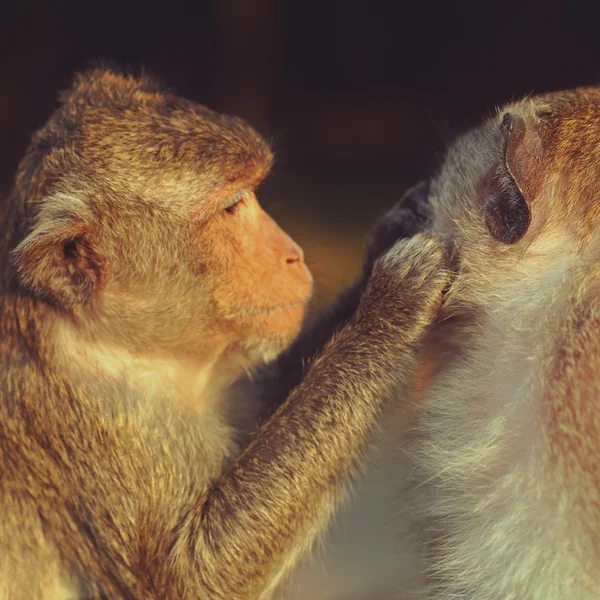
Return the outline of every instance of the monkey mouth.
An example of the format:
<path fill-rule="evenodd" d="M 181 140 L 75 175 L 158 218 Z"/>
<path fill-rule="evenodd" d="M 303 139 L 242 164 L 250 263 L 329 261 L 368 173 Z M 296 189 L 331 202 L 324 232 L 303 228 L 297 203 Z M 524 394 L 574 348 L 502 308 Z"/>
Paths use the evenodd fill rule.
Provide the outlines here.
<path fill-rule="evenodd" d="M 267 316 L 278 313 L 283 312 L 297 308 L 301 308 L 305 309 L 308 301 L 302 300 L 297 301 L 279 304 L 266 307 L 257 307 L 252 310 L 251 313 L 252 316 Z"/>

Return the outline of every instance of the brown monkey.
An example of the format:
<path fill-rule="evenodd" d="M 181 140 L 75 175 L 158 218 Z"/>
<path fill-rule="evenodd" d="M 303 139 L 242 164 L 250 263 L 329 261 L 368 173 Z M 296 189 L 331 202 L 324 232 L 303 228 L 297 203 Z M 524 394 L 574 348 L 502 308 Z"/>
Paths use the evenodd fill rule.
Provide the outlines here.
<path fill-rule="evenodd" d="M 409 374 L 415 349 L 439 307 L 442 289 L 448 280 L 443 251 L 436 241 L 420 236 L 394 247 L 330 315 L 262 376 L 271 413 L 248 445 L 240 449 L 230 415 L 245 408 L 243 397 L 233 409 L 225 405 L 226 390 L 243 369 L 278 352 L 297 334 L 312 284 L 300 250 L 259 207 L 253 191 L 269 171 L 273 157 L 267 144 L 245 123 L 166 93 L 150 80 L 96 70 L 79 76 L 46 126 L 36 134 L 18 170 L 9 203 L 1 259 L 0 352 L 3 374 L 0 392 L 0 597 L 15 600 L 37 598 L 197 598 L 221 600 L 265 598 L 322 528 L 356 467 L 388 391 Z M 327 326 L 340 331 L 325 345 Z M 307 369 L 298 366 L 318 351 Z"/>
<path fill-rule="evenodd" d="M 600 87 L 539 96 L 512 104 L 452 145 L 441 171 L 430 186 L 434 233 L 449 246 L 457 271 L 439 321 L 428 334 L 421 360 L 434 367 L 424 386 L 424 403 L 410 442 L 403 446 L 407 474 L 411 474 L 400 504 L 405 508 L 410 498 L 412 525 L 421 532 L 414 551 L 422 553 L 422 585 L 405 586 L 400 598 L 456 598 L 478 600 L 582 600 L 600 597 L 600 190 Z"/>

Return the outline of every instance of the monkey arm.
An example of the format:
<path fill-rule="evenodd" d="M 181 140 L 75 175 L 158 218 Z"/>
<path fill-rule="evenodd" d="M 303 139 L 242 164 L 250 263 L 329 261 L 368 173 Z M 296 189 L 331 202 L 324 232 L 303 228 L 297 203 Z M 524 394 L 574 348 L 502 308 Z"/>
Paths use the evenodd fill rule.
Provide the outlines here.
<path fill-rule="evenodd" d="M 387 256 L 376 267 L 354 320 L 334 336 L 311 366 L 306 376 L 260 431 L 236 464 L 204 494 L 183 518 L 170 563 L 179 582 L 196 580 L 198 597 L 231 600 L 265 598 L 303 549 L 309 545 L 322 527 L 343 490 L 343 483 L 353 472 L 384 403 L 394 386 L 408 378 L 412 368 L 414 353 L 421 337 L 437 313 L 448 275 L 442 268 L 443 254 L 435 242 L 416 238 L 400 247 L 413 252 L 412 257 L 404 252 Z M 385 273 L 391 266 L 396 273 Z"/>
<path fill-rule="evenodd" d="M 251 385 L 259 400 L 263 417 L 269 417 L 285 400 L 293 389 L 300 383 L 306 374 L 307 368 L 336 332 L 340 331 L 353 317 L 358 307 L 367 281 L 366 277 L 361 277 L 358 281 L 348 288 L 332 303 L 320 312 L 312 323 L 306 327 L 290 347 L 286 350 L 272 363 L 261 367 L 250 383 L 246 381 L 245 385 Z"/>

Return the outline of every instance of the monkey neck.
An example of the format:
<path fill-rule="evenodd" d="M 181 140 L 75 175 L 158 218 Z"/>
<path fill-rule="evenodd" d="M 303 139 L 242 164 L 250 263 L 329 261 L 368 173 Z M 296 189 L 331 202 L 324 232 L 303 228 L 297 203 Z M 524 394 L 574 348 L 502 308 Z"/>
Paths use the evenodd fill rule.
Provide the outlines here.
<path fill-rule="evenodd" d="M 38 196 L 38 190 L 39 182 L 36 176 L 37 169 L 32 166 L 35 161 L 29 152 L 19 166 L 15 183 L 6 200 L 6 211 L 0 222 L 0 228 L 2 232 L 0 236 L 0 289 L 2 293 L 15 292 L 18 288 L 16 272 L 11 252 L 26 235 L 34 216 L 31 212 L 38 203 L 27 200 Z M 25 175 L 29 172 L 30 176 Z"/>
<path fill-rule="evenodd" d="M 150 402 L 154 398 L 170 401 L 201 413 L 218 407 L 227 400 L 229 388 L 248 367 L 238 354 L 216 350 L 211 354 L 190 356 L 176 356 L 171 353 L 134 353 L 116 345 L 94 339 L 71 319 L 46 303 L 17 291 L 0 290 L 0 331 L 16 361 L 22 355 L 34 354 L 34 363 L 53 367 L 55 378 L 66 379 L 73 389 L 86 390 L 98 397 L 121 397 L 125 388 L 127 396 Z"/>
<path fill-rule="evenodd" d="M 48 343 L 52 336 L 52 310 L 43 303 L 39 303 L 29 296 L 6 290 L 1 290 L 0 295 L 0 329 L 3 338 L 9 345 L 9 349 L 13 355 L 20 353 L 29 355 L 28 360 L 34 357 L 35 362 L 47 362 L 51 350 Z"/>
<path fill-rule="evenodd" d="M 55 361 L 59 361 L 73 383 L 79 387 L 84 384 L 92 387 L 95 394 L 108 395 L 111 389 L 127 390 L 127 394 L 149 402 L 155 397 L 161 401 L 168 399 L 201 412 L 215 408 L 224 400 L 227 390 L 243 370 L 229 358 L 217 353 L 205 356 L 183 357 L 159 352 L 136 354 L 117 345 L 93 339 L 69 320 L 56 314 L 52 331 L 52 342 Z"/>

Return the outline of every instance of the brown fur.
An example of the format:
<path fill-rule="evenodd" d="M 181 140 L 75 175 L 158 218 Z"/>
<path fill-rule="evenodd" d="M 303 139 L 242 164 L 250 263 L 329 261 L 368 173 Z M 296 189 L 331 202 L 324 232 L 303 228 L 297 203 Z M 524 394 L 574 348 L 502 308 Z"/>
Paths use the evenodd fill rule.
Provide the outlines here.
<path fill-rule="evenodd" d="M 440 320 L 428 336 L 425 355 L 437 365 L 426 387 L 423 408 L 415 424 L 412 442 L 404 444 L 405 470 L 412 475 L 400 503 L 411 506 L 410 521 L 419 534 L 414 552 L 421 554 L 423 585 L 404 590 L 399 597 L 528 600 L 592 599 L 600 596 L 600 460 L 598 307 L 600 243 L 598 232 L 600 153 L 600 90 L 591 88 L 534 97 L 503 108 L 498 115 L 457 141 L 450 149 L 441 170 L 430 186 L 434 233 L 450 248 L 457 273 Z"/>
<path fill-rule="evenodd" d="M 274 366 L 268 390 L 236 385 L 237 395 L 225 393 L 242 370 L 282 350 L 298 332 L 312 283 L 300 250 L 260 208 L 253 191 L 269 170 L 273 157 L 266 143 L 245 123 L 165 93 L 151 81 L 94 70 L 79 77 L 45 127 L 36 134 L 20 166 L 9 202 L 5 241 L 1 252 L 0 355 L 3 371 L 0 404 L 0 597 L 15 600 L 35 598 L 199 598 L 224 600 L 265 598 L 323 527 L 356 469 L 389 390 L 409 375 L 416 347 L 440 306 L 441 292 L 448 280 L 444 255 L 437 242 L 420 236 L 394 247 L 375 267 L 368 285 L 360 284 L 328 319 L 328 335 L 323 327 L 306 355 L 299 343 Z M 255 433 L 234 430 L 235 419 L 257 396 L 270 401 L 266 414 L 278 408 Z M 252 440 L 245 448 L 237 445 L 245 432 Z M 303 356 L 316 357 L 301 369 Z"/>

